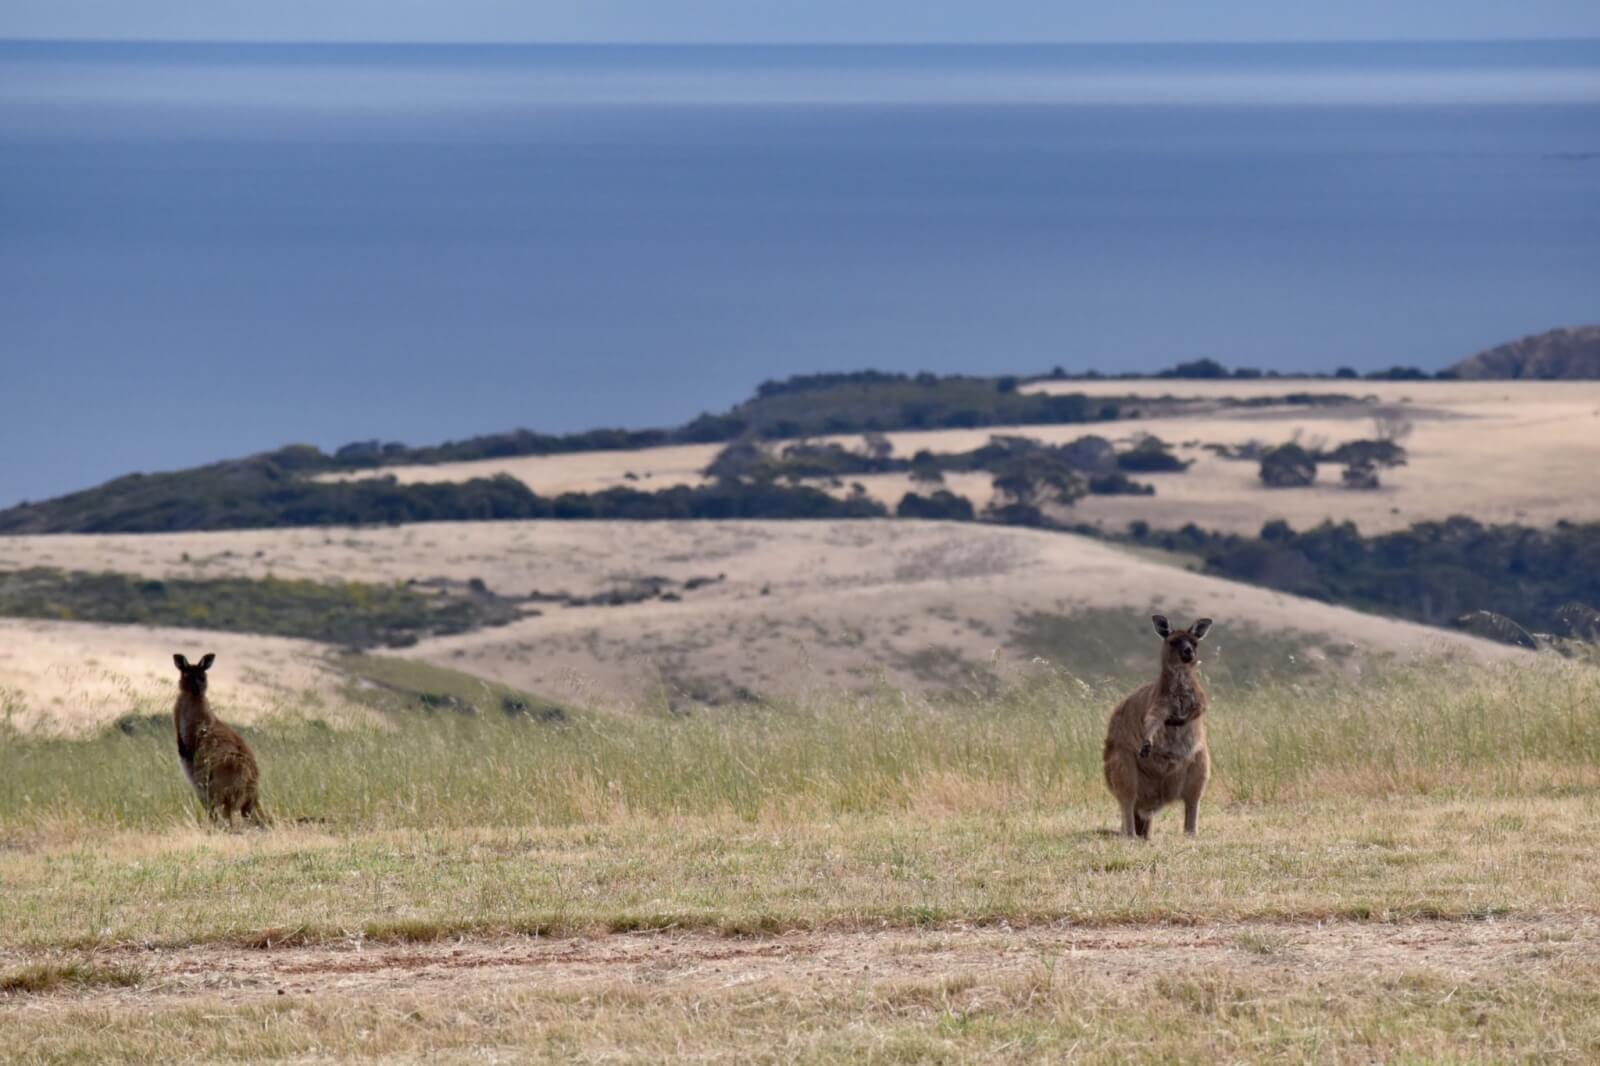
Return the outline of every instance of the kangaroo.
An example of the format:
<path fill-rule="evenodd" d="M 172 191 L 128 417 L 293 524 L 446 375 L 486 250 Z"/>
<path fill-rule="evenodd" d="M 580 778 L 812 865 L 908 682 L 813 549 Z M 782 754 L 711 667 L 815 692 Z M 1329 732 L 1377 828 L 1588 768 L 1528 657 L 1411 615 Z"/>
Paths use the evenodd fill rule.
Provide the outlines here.
<path fill-rule="evenodd" d="M 225 821 L 231 828 L 235 811 L 256 825 L 265 825 L 258 799 L 258 769 L 254 755 L 243 739 L 212 713 L 207 697 L 207 673 L 216 657 L 208 652 L 195 664 L 190 664 L 182 653 L 173 656 L 180 674 L 179 693 L 173 709 L 178 752 L 184 773 L 213 821 Z"/>
<path fill-rule="evenodd" d="M 1210 618 L 1201 618 L 1187 630 L 1173 630 L 1165 616 L 1156 613 L 1151 619 L 1163 645 L 1159 679 L 1141 686 L 1123 700 L 1111 714 L 1103 755 L 1105 779 L 1122 810 L 1122 835 L 1149 840 L 1151 818 L 1156 811 L 1181 797 L 1185 808 L 1185 835 L 1196 835 L 1199 802 L 1209 777 L 1210 763 L 1203 718 L 1210 704 L 1197 672 L 1199 644 L 1213 624 Z"/>

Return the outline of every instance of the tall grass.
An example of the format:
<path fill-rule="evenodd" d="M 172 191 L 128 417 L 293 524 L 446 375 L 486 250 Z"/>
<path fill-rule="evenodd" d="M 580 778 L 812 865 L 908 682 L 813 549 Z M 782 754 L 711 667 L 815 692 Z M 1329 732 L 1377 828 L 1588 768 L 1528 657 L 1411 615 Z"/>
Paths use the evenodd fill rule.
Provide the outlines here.
<path fill-rule="evenodd" d="M 1106 716 L 1120 694 L 1045 669 L 1014 688 L 950 703 L 929 702 L 895 691 L 691 714 L 575 715 L 557 724 L 488 713 L 472 718 L 451 713 L 390 715 L 387 725 L 337 729 L 299 719 L 277 718 L 248 732 L 262 762 L 265 804 L 276 818 L 355 828 L 570 825 L 646 817 L 713 815 L 772 821 L 906 810 L 1039 812 L 1104 800 L 1100 761 Z M 1216 801 L 1247 804 L 1330 795 L 1501 795 L 1595 787 L 1600 781 L 1600 670 L 1554 657 L 1492 669 L 1441 663 L 1394 669 L 1362 683 L 1329 679 L 1262 683 L 1216 692 L 1210 725 Z M 197 808 L 178 772 L 168 730 L 153 728 L 71 740 L 0 731 L 0 826 L 154 827 L 194 818 Z"/>

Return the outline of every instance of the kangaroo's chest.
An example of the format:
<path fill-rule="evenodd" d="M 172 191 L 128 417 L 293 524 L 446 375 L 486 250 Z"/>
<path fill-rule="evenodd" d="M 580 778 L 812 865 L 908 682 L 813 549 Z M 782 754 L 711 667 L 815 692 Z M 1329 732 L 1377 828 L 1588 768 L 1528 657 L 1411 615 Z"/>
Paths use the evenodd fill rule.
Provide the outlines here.
<path fill-rule="evenodd" d="M 1201 738 L 1192 724 L 1179 727 L 1162 726 L 1152 737 L 1150 752 L 1143 761 L 1149 769 L 1157 773 L 1167 773 L 1186 765 L 1194 758 L 1201 748 Z"/>
<path fill-rule="evenodd" d="M 1187 720 L 1195 717 L 1200 708 L 1202 697 L 1194 688 L 1188 685 L 1175 685 L 1165 696 L 1158 710 L 1163 711 L 1163 719 L 1180 719 Z"/>

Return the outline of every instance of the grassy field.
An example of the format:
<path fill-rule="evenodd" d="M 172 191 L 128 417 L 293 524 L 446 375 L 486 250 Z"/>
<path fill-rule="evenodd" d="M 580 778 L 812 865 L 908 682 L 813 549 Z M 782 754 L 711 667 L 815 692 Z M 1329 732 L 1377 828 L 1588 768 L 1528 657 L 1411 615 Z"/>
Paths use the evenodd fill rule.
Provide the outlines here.
<path fill-rule="evenodd" d="M 0 1057 L 8 1061 L 287 1059 L 555 1060 L 984 1061 L 1002 1060 L 1587 1061 L 1600 1051 L 1600 907 L 1592 861 L 1600 846 L 1600 673 L 1587 664 L 1544 657 L 1521 667 L 1416 666 L 1355 682 L 1256 683 L 1219 691 L 1210 729 L 1218 773 L 1193 842 L 1167 811 L 1148 846 L 1110 836 L 1116 812 L 1098 777 L 1104 717 L 1114 696 L 1045 669 L 1019 688 L 944 704 L 892 692 L 686 715 L 387 713 L 377 725 L 336 728 L 280 719 L 254 727 L 274 829 L 229 834 L 202 829 L 160 729 L 69 740 L 13 733 L 0 746 Z"/>

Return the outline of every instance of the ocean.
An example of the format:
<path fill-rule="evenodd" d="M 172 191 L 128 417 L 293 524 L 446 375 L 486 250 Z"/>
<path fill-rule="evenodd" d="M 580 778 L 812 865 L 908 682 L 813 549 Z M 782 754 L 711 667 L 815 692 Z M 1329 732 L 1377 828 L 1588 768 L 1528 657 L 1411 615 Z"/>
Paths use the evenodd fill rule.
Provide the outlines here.
<path fill-rule="evenodd" d="M 743 398 L 760 381 L 802 372 L 870 367 L 911 371 L 1150 370 L 1197 357 L 1282 371 L 1443 363 L 1530 331 L 1600 319 L 1600 41 L 1476 44 L 979 47 L 486 47 L 0 43 L 0 505 L 58 493 L 130 471 L 172 468 L 302 440 L 326 446 L 371 437 L 421 443 L 522 426 L 548 431 L 674 423 Z"/>

